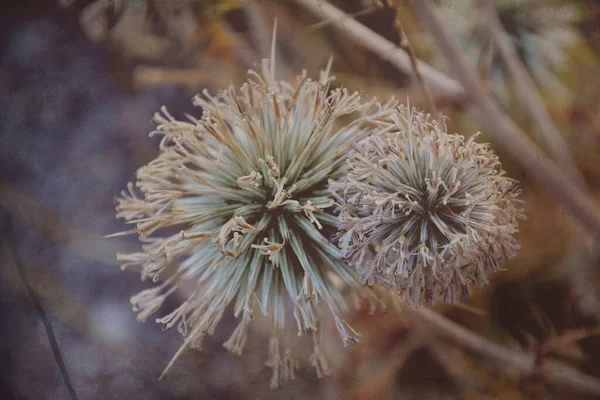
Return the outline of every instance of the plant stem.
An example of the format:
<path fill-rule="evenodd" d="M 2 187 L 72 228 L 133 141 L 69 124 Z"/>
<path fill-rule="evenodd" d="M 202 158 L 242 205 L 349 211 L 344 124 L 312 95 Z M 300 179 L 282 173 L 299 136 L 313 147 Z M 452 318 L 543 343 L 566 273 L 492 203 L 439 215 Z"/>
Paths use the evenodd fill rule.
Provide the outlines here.
<path fill-rule="evenodd" d="M 325 20 L 340 21 L 331 24 L 332 27 L 373 52 L 382 59 L 387 61 L 401 71 L 410 76 L 415 75 L 411 63 L 410 56 L 396 45 L 365 26 L 334 6 L 325 1 L 307 0 L 293 0 L 300 6 L 318 18 Z M 459 83 L 422 61 L 418 61 L 418 65 L 425 81 L 440 95 L 452 100 L 459 101 L 464 97 L 464 90 Z"/>
<path fill-rule="evenodd" d="M 439 48 L 452 67 L 458 80 L 463 86 L 471 102 L 471 111 L 476 119 L 496 138 L 498 145 L 504 148 L 529 173 L 540 182 L 569 209 L 572 215 L 576 217 L 596 236 L 600 234 L 600 213 L 595 204 L 577 184 L 564 171 L 548 158 L 542 152 L 500 108 L 496 103 L 483 89 L 475 73 L 468 63 L 457 42 L 449 33 L 437 12 L 430 6 L 428 1 L 412 0 L 412 4 L 424 24 L 435 38 Z"/>
<path fill-rule="evenodd" d="M 540 137 L 553 159 L 577 182 L 580 187 L 585 188 L 585 182 L 578 169 L 574 159 L 562 134 L 554 124 L 544 105 L 544 101 L 539 94 L 533 80 L 520 60 L 515 48 L 499 19 L 496 10 L 489 1 L 486 10 L 488 17 L 490 32 L 499 54 L 502 58 L 513 81 L 514 85 L 527 108 L 535 124 Z"/>
<path fill-rule="evenodd" d="M 583 374 L 571 367 L 553 360 L 544 360 L 540 367 L 536 366 L 536 361 L 534 356 L 507 348 L 489 340 L 459 325 L 428 309 L 416 309 L 404 306 L 403 311 L 409 323 L 420 323 L 428 330 L 474 352 L 494 360 L 514 367 L 524 374 L 541 373 L 543 377 L 553 382 L 595 395 L 600 395 L 600 381 L 593 377 Z"/>
<path fill-rule="evenodd" d="M 440 119 L 443 127 L 443 118 L 438 111 L 430 91 L 419 69 L 419 62 L 407 36 L 403 28 L 397 10 L 396 14 L 395 24 L 401 35 L 400 47 L 406 51 L 409 56 L 415 77 L 416 77 L 431 113 L 433 113 L 436 119 Z"/>

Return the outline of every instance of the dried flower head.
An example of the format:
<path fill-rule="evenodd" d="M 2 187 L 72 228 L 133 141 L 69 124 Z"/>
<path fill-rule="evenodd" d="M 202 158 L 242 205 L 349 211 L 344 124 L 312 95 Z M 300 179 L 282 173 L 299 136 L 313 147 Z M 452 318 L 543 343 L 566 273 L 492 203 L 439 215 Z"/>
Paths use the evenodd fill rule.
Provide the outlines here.
<path fill-rule="evenodd" d="M 74 0 L 58 0 L 59 5 L 80 11 L 80 24 L 84 34 L 90 40 L 107 44 L 112 48 L 122 52 L 128 56 L 144 60 L 172 60 L 184 55 L 189 58 L 193 51 L 198 52 L 198 46 L 212 44 L 212 51 L 216 51 L 227 41 L 222 39 L 215 40 L 216 35 L 227 35 L 217 22 L 220 16 L 231 10 L 241 6 L 239 1 L 226 0 L 220 1 L 182 0 L 94 0 L 82 2 Z"/>
<path fill-rule="evenodd" d="M 267 365 L 273 369 L 272 387 L 292 377 L 296 365 L 283 334 L 287 311 L 292 312 L 300 335 L 306 331 L 317 331 L 322 314 L 317 304 L 324 303 L 333 315 L 343 342 L 357 342 L 359 336 L 340 318 L 347 306 L 333 279 L 340 280 L 357 289 L 361 286 L 351 267 L 341 260 L 341 251 L 329 241 L 339 222 L 333 214 L 333 202 L 327 188 L 327 179 L 340 177 L 346 159 L 342 156 L 357 138 L 365 137 L 370 126 L 394 104 L 362 103 L 359 94 L 340 88 L 330 89 L 329 65 L 316 82 L 303 74 L 293 83 L 276 81 L 269 60 L 264 60 L 260 72 L 249 71 L 251 78 L 238 91 L 231 87 L 214 96 L 205 91 L 192 102 L 203 109 L 201 120 L 188 116 L 189 121 L 178 121 L 164 109 L 154 117 L 159 124 L 155 133 L 164 135 L 157 158 L 138 170 L 136 187 L 145 195 L 139 198 L 131 184 L 118 200 L 117 216 L 133 224 L 142 241 L 146 242 L 141 253 L 117 255 L 125 267 L 136 264 L 142 266 L 142 276 L 157 280 L 168 267 L 171 273 L 164 282 L 133 297 L 131 301 L 140 321 L 157 311 L 166 298 L 186 282 L 193 282 L 197 288 L 181 306 L 156 321 L 169 328 L 175 325 L 187 339 L 178 354 L 189 345 L 198 346 L 205 334 L 212 334 L 228 305 L 232 304 L 235 316 L 242 319 L 225 346 L 232 353 L 240 354 L 244 347 L 248 328 L 257 309 L 270 316 L 274 326 Z M 314 333 L 314 354 L 310 357 L 319 375 L 326 373 L 328 369 L 318 343 L 319 337 Z"/>
<path fill-rule="evenodd" d="M 518 182 L 505 176 L 498 159 L 486 145 L 475 142 L 477 134 L 468 139 L 456 134 L 450 134 L 427 114 L 401 106 L 392 116 L 393 122 L 376 134 L 361 140 L 349 154 L 347 175 L 329 184 L 339 205 L 342 232 L 338 238 L 340 247 L 349 261 L 356 266 L 363 281 L 369 284 L 382 283 L 402 295 L 408 304 L 427 304 L 440 298 L 447 302 L 453 302 L 466 296 L 472 283 L 486 283 L 488 275 L 499 271 L 499 263 L 514 257 L 519 246 L 511 235 L 517 231 L 517 218 L 523 217 L 522 201 L 516 199 L 519 193 Z"/>

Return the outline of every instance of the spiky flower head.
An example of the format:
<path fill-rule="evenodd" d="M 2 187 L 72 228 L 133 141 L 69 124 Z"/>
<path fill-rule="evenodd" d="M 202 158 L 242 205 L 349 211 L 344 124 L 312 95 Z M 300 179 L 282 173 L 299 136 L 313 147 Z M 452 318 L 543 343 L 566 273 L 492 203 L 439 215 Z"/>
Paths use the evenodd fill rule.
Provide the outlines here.
<path fill-rule="evenodd" d="M 241 354 L 249 326 L 257 309 L 271 318 L 273 329 L 267 365 L 274 369 L 272 387 L 292 376 L 296 365 L 283 334 L 288 309 L 294 317 L 299 336 L 308 331 L 317 332 L 322 315 L 320 302 L 331 311 L 344 344 L 357 341 L 357 334 L 341 319 L 347 305 L 333 280 L 342 281 L 357 289 L 361 286 L 351 267 L 341 260 L 340 250 L 328 240 L 340 222 L 333 214 L 333 202 L 327 189 L 327 180 L 340 178 L 345 159 L 342 155 L 394 104 L 362 103 L 359 95 L 342 88 L 330 89 L 330 63 L 317 82 L 302 74 L 292 83 L 276 81 L 269 60 L 264 60 L 260 72 L 248 71 L 251 77 L 238 91 L 231 87 L 214 96 L 205 91 L 192 100 L 204 110 L 199 120 L 188 115 L 188 121 L 178 121 L 164 109 L 154 117 L 159 124 L 155 133 L 164 135 L 157 158 L 138 170 L 136 185 L 144 196 L 136 195 L 133 185 L 118 199 L 117 216 L 135 225 L 134 230 L 145 244 L 141 253 L 117 255 L 124 267 L 139 264 L 143 275 L 157 281 L 169 269 L 168 278 L 156 287 L 134 296 L 131 300 L 141 322 L 157 311 L 167 297 L 184 284 L 193 283 L 196 288 L 182 306 L 155 320 L 169 328 L 175 325 L 187 339 L 179 353 L 187 346 L 198 346 L 205 334 L 212 334 L 227 307 L 232 304 L 235 316 L 242 319 L 225 346 L 232 353 Z M 319 336 L 313 333 L 315 353 L 310 357 L 320 376 L 328 371 L 319 347 Z"/>
<path fill-rule="evenodd" d="M 348 174 L 330 183 L 330 188 L 339 205 L 342 232 L 338 238 L 340 247 L 350 263 L 356 266 L 363 282 L 370 284 L 384 284 L 402 296 L 408 304 L 420 305 L 441 299 L 452 303 L 465 297 L 474 283 L 487 283 L 488 275 L 498 271 L 500 263 L 514 257 L 519 246 L 511 235 L 517 231 L 517 218 L 523 217 L 517 181 L 506 177 L 498 159 L 488 147 L 475 141 L 477 134 L 466 140 L 462 135 L 450 134 L 427 114 L 400 105 L 387 127 L 359 142 L 348 156 Z"/>

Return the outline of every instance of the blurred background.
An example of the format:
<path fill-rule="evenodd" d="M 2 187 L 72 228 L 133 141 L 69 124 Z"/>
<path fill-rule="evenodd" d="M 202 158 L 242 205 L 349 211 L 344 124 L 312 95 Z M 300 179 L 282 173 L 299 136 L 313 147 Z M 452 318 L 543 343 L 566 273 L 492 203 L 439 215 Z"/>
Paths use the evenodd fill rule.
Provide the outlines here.
<path fill-rule="evenodd" d="M 278 17 L 277 51 L 279 79 L 290 79 L 305 69 L 315 77 L 333 53 L 335 84 L 382 98 L 410 99 L 411 105 L 427 109 L 427 98 L 410 73 L 402 72 L 335 28 L 345 22 L 314 14 L 294 0 L 31 0 L 4 5 L 0 17 L 0 399 L 160 399 L 471 398 L 475 399 L 562 398 L 594 398 L 591 393 L 562 385 L 544 376 L 497 363 L 464 346 L 431 336 L 417 346 L 409 339 L 425 331 L 393 308 L 371 314 L 361 309 L 346 319 L 364 336 L 358 346 L 343 349 L 334 334 L 324 347 L 335 373 L 319 381 L 310 365 L 302 365 L 297 378 L 278 390 L 269 389 L 270 370 L 264 365 L 268 340 L 259 330 L 251 334 L 242 357 L 230 356 L 222 345 L 237 322 L 227 315 L 201 351 L 186 351 L 163 380 L 157 378 L 183 341 L 174 329 L 163 333 L 157 323 L 137 323 L 129 305 L 129 296 L 151 286 L 132 271 L 121 272 L 115 254 L 138 249 L 137 237 L 101 238 L 126 228 L 114 218 L 113 199 L 135 175 L 135 170 L 157 156 L 159 138 L 150 136 L 153 114 L 164 104 L 177 117 L 202 114 L 190 104 L 193 95 L 205 88 L 212 92 L 245 82 L 247 70 L 269 55 L 274 17 Z M 547 357 L 558 360 L 589 376 L 600 378 L 600 247 L 582 237 L 578 224 L 555 198 L 531 178 L 512 155 L 496 149 L 509 175 L 521 181 L 528 218 L 517 235 L 522 251 L 488 284 L 459 305 L 435 305 L 432 309 L 485 338 L 544 362 Z M 595 0 L 492 0 L 493 7 L 571 155 L 595 202 L 600 206 L 600 2 Z M 540 146 L 544 144 L 536 134 L 536 124 L 487 32 L 485 20 L 470 0 L 437 1 L 438 10 L 488 89 L 509 116 Z M 331 0 L 332 4 L 393 43 L 402 43 L 402 27 L 417 57 L 449 75 L 450 69 L 407 1 Z M 450 98 L 431 91 L 436 108 L 449 117 L 447 130 L 469 136 L 483 127 L 469 112 L 469 98 Z M 496 144 L 485 131 L 480 140 Z"/>

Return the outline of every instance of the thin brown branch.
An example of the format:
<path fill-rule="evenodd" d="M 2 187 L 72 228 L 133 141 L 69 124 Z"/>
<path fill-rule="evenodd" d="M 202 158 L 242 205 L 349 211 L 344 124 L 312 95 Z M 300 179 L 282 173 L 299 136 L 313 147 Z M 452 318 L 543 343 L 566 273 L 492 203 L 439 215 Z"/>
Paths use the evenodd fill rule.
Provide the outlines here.
<path fill-rule="evenodd" d="M 478 308 L 469 305 L 465 303 L 456 303 L 451 305 L 459 309 L 461 309 L 470 313 L 477 316 L 482 317 L 486 316 L 486 313 L 482 310 Z"/>
<path fill-rule="evenodd" d="M 520 163 L 523 168 L 540 182 L 568 208 L 573 216 L 577 217 L 594 235 L 600 234 L 600 212 L 594 203 L 584 192 L 564 171 L 548 158 L 542 152 L 500 108 L 492 98 L 485 92 L 472 68 L 468 63 L 457 42 L 449 33 L 437 12 L 430 6 L 428 1 L 412 0 L 413 5 L 422 21 L 428 28 L 436 40 L 438 47 L 454 70 L 455 75 L 462 84 L 472 104 L 471 110 L 475 118 L 496 138 L 498 145 L 502 147 L 513 156 L 514 160 Z"/>
<path fill-rule="evenodd" d="M 410 58 L 410 59 L 414 74 L 419 84 L 431 113 L 437 118 L 443 118 L 438 111 L 430 91 L 419 69 L 419 63 L 415 53 L 405 32 L 402 25 L 398 11 L 396 11 L 395 27 L 399 30 L 401 36 L 400 47 L 406 51 Z"/>
<path fill-rule="evenodd" d="M 448 344 L 443 342 L 438 338 L 429 341 L 427 348 L 436 361 L 444 370 L 459 390 L 462 397 L 472 394 L 480 389 L 479 384 L 471 374 L 467 373 L 468 369 L 468 362 L 464 356 L 464 350 L 454 346 L 450 348 Z"/>
<path fill-rule="evenodd" d="M 488 1 L 487 10 L 490 32 L 499 54 L 502 58 L 513 81 L 514 85 L 535 123 L 536 130 L 552 158 L 577 182 L 580 187 L 585 188 L 585 182 L 577 167 L 568 145 L 563 136 L 553 122 L 551 117 L 545 107 L 544 102 L 537 90 L 535 83 L 520 60 L 516 50 L 501 22 L 493 5 Z"/>
<path fill-rule="evenodd" d="M 30 283 L 20 255 L 17 238 L 13 224 L 13 217 L 7 212 L 3 210 L 4 224 L 6 226 L 9 248 L 12 254 L 14 260 L 18 275 L 22 283 L 25 287 L 28 295 L 36 310 L 44 326 L 55 360 L 57 364 L 64 383 L 68 390 L 71 399 L 77 400 L 79 398 L 73 384 L 69 373 L 65 363 L 53 328 L 46 311 L 39 298 Z"/>
<path fill-rule="evenodd" d="M 409 55 L 392 42 L 384 38 L 326 1 L 306 0 L 293 0 L 299 5 L 319 19 L 339 21 L 330 26 L 370 50 L 382 59 L 388 62 L 404 73 L 410 76 L 414 74 Z M 441 96 L 458 101 L 464 97 L 464 90 L 459 83 L 420 60 L 418 66 L 426 82 Z"/>
<path fill-rule="evenodd" d="M 361 379 L 347 392 L 345 397 L 351 399 L 361 399 L 378 398 L 382 396 L 388 388 L 389 382 L 392 382 L 397 375 L 399 370 L 403 367 L 413 352 L 424 346 L 424 341 L 422 337 L 415 333 L 409 333 L 408 337 L 403 339 L 395 345 L 391 351 L 384 357 L 382 357 L 381 364 L 373 371 L 368 375 Z"/>
<path fill-rule="evenodd" d="M 327 26 L 332 23 L 341 22 L 341 20 L 325 20 L 320 22 L 319 22 L 309 26 L 307 29 L 310 31 L 315 31 L 323 28 Z M 378 6 L 374 6 L 359 11 L 354 13 L 348 14 L 345 16 L 350 17 L 354 17 L 366 15 L 370 14 L 378 10 Z"/>
<path fill-rule="evenodd" d="M 593 328 L 580 328 L 571 330 L 559 335 L 554 335 L 538 345 L 538 351 L 543 355 L 554 353 L 588 337 L 600 335 L 600 327 Z"/>
<path fill-rule="evenodd" d="M 536 129 L 550 155 L 582 189 L 587 190 L 587 186 L 583 177 L 579 170 L 567 143 L 550 116 L 532 78 L 521 61 L 513 44 L 503 26 L 492 3 L 488 1 L 487 8 L 490 32 L 497 49 L 505 64 L 515 86 L 520 96 L 528 110 L 535 124 Z M 581 310 L 589 314 L 595 315 L 596 319 L 600 321 L 599 307 L 600 303 L 593 277 L 595 272 L 592 264 L 594 260 L 589 251 L 591 237 L 581 227 L 577 227 L 573 236 L 571 249 L 563 262 L 559 263 L 573 287 L 579 294 L 578 303 Z M 582 248 L 581 243 L 589 243 Z"/>
<path fill-rule="evenodd" d="M 430 331 L 476 353 L 517 369 L 521 373 L 527 375 L 538 373 L 546 379 L 555 383 L 570 387 L 591 394 L 600 395 L 600 381 L 592 376 L 583 374 L 571 367 L 559 362 L 551 360 L 545 360 L 540 366 L 536 365 L 536 357 L 504 347 L 481 336 L 459 325 L 428 309 L 414 309 L 406 306 L 403 311 L 405 316 L 409 322 L 421 324 Z"/>

